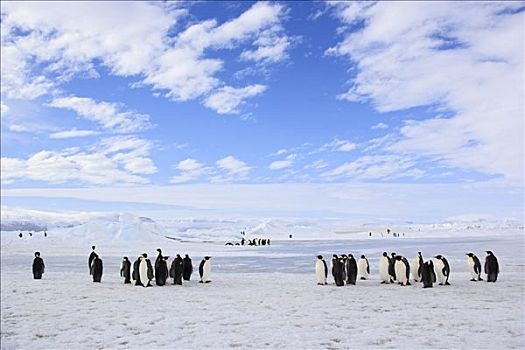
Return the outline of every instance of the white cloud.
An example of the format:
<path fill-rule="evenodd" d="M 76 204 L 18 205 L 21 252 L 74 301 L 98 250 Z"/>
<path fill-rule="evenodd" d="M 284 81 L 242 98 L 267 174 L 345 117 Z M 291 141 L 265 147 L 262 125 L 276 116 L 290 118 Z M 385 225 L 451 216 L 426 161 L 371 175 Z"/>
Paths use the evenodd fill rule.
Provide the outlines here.
<path fill-rule="evenodd" d="M 129 137 L 117 137 L 105 139 L 98 144 L 85 150 L 74 148 L 64 149 L 60 151 L 51 151 L 45 150 L 37 152 L 26 159 L 2 157 L 1 162 L 1 175 L 3 183 L 11 183 L 21 180 L 43 181 L 47 183 L 56 184 L 75 182 L 98 185 L 121 184 L 145 184 L 150 181 L 142 175 L 153 174 L 158 170 L 148 155 L 152 146 L 149 141 L 127 136 Z"/>
<path fill-rule="evenodd" d="M 75 111 L 78 115 L 83 117 L 88 120 L 95 122 L 110 130 L 127 133 L 141 131 L 150 128 L 149 115 L 145 114 L 140 114 L 129 111 L 123 111 L 124 107 L 121 104 L 105 102 L 97 102 L 91 98 L 71 96 L 56 98 L 48 105 L 52 107 L 68 109 Z"/>
<path fill-rule="evenodd" d="M 322 160 L 318 160 L 304 166 L 304 169 L 323 169 L 327 167 L 328 165 L 328 163 L 326 161 Z"/>
<path fill-rule="evenodd" d="M 279 170 L 287 168 L 290 168 L 294 163 L 296 156 L 296 154 L 290 154 L 283 160 L 276 161 L 272 162 L 269 166 L 269 169 L 274 170 Z"/>
<path fill-rule="evenodd" d="M 9 110 L 10 109 L 8 105 L 7 105 L 2 102 L 0 102 L 0 114 L 2 118 L 6 115 L 7 115 L 7 114 Z"/>
<path fill-rule="evenodd" d="M 309 155 L 328 151 L 335 152 L 335 151 L 342 152 L 350 152 L 354 150 L 358 147 L 358 145 L 348 140 L 340 140 L 336 138 L 334 138 L 334 140 L 321 146 L 320 148 L 310 152 Z"/>
<path fill-rule="evenodd" d="M 52 133 L 48 136 L 53 139 L 63 139 L 70 138 L 83 137 L 97 135 L 99 134 L 99 132 L 92 130 L 85 130 L 71 129 L 73 130 L 68 130 L 57 132 Z"/>
<path fill-rule="evenodd" d="M 431 157 L 451 167 L 472 170 L 492 175 L 502 175 L 508 181 L 523 185 L 525 152 L 523 147 L 524 133 L 524 48 L 523 11 L 518 11 L 522 3 L 483 3 L 437 2 L 428 4 L 409 2 L 380 2 L 376 3 L 337 3 L 337 14 L 347 26 L 361 19 L 365 25 L 347 34 L 343 41 L 326 53 L 350 57 L 356 65 L 356 74 L 351 88 L 339 97 L 353 101 L 371 101 L 378 110 L 383 112 L 407 109 L 419 106 L 431 106 L 439 111 L 451 112 L 448 118 L 439 117 L 407 122 L 383 150 L 395 153 Z"/>
<path fill-rule="evenodd" d="M 219 160 L 215 162 L 216 166 L 221 170 L 225 171 L 227 176 L 227 180 L 234 178 L 245 179 L 248 175 L 251 169 L 245 162 L 241 161 L 230 155 Z"/>
<path fill-rule="evenodd" d="M 291 45 L 290 38 L 282 35 L 281 30 L 275 30 L 279 27 L 273 27 L 273 28 L 263 31 L 253 43 L 257 48 L 253 50 L 244 50 L 241 54 L 240 58 L 243 60 L 252 61 L 263 64 L 268 63 L 273 63 L 282 61 L 288 58 L 288 53 L 287 51 Z"/>
<path fill-rule="evenodd" d="M 203 164 L 194 159 L 188 158 L 183 160 L 178 163 L 177 168 L 181 173 L 178 175 L 171 178 L 170 182 L 176 184 L 184 183 L 192 180 L 196 179 L 206 173 L 208 170 Z"/>
<path fill-rule="evenodd" d="M 384 123 L 380 122 L 376 124 L 371 127 L 372 130 L 382 129 L 381 130 L 389 128 L 388 127 L 388 125 Z"/>
<path fill-rule="evenodd" d="M 240 104 L 246 99 L 261 94 L 266 90 L 266 86 L 257 84 L 244 87 L 245 88 L 235 88 L 228 86 L 221 88 L 206 98 L 204 105 L 220 114 L 238 114 Z"/>

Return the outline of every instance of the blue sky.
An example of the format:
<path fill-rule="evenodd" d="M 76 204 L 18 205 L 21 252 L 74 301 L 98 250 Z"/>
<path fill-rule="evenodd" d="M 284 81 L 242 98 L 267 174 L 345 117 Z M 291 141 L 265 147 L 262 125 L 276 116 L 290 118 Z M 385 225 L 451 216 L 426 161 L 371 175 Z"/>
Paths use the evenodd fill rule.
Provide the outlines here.
<path fill-rule="evenodd" d="M 328 210 L 317 206 L 314 198 L 325 196 L 324 186 L 351 185 L 372 193 L 377 186 L 388 186 L 391 198 L 413 185 L 433 193 L 433 186 L 445 185 L 451 196 L 466 187 L 489 189 L 481 200 L 487 205 L 455 207 L 439 216 L 477 212 L 523 217 L 524 148 L 523 3 L 373 3 L 327 2 L 30 3 L 2 2 L 2 201 L 9 205 L 20 205 L 20 196 L 34 199 L 26 205 L 42 207 L 42 198 L 58 197 L 73 200 L 56 200 L 56 206 L 67 209 L 83 208 L 81 200 L 136 203 L 134 198 L 107 197 L 108 188 L 124 194 L 131 188 L 151 188 L 152 197 L 143 202 L 180 206 L 158 200 L 158 193 L 178 188 L 189 193 L 205 184 L 210 191 L 250 184 L 249 193 L 255 197 L 269 185 L 278 185 L 284 198 L 294 197 L 292 185 L 312 189 L 310 206 L 300 212 Z M 201 208 L 222 209 L 229 200 L 227 193 L 214 204 L 202 204 Z M 74 193 L 75 189 L 90 189 L 99 195 L 89 199 Z M 490 202 L 506 202 L 504 211 L 492 209 Z M 402 216 L 418 215 L 407 209 Z"/>

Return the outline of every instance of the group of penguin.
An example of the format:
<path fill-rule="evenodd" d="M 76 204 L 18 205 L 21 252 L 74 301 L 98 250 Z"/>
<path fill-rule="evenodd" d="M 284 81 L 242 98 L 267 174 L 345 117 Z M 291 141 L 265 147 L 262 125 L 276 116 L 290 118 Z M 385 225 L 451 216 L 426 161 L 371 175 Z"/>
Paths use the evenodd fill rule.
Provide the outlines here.
<path fill-rule="evenodd" d="M 174 285 L 182 285 L 182 281 L 189 281 L 193 272 L 192 260 L 187 253 L 183 259 L 178 253 L 169 268 L 169 256 L 162 255 L 161 249 L 157 249 L 158 255 L 156 259 L 154 269 L 147 253 L 144 253 L 135 260 L 132 264 L 128 257 L 123 257 L 120 272 L 120 276 L 124 279 L 124 283 L 139 286 L 148 287 L 152 286 L 151 282 L 154 278 L 157 286 L 164 286 L 169 277 L 172 277 Z M 95 251 L 95 246 L 92 246 L 92 251 L 88 258 L 88 265 L 94 282 L 101 282 L 103 268 L 102 261 Z M 207 283 L 211 282 L 211 257 L 205 255 L 199 266 L 200 283 Z"/>
<path fill-rule="evenodd" d="M 379 272 L 381 284 L 398 283 L 403 286 L 410 285 L 410 275 L 412 270 L 412 277 L 415 282 L 421 282 L 424 288 L 431 288 L 436 281 L 441 285 L 449 285 L 450 266 L 446 258 L 441 255 L 436 255 L 435 258 L 436 263 L 434 268 L 433 260 L 424 261 L 421 252 L 418 252 L 410 264 L 406 258 L 393 252 L 390 257 L 387 252 L 383 252 L 379 262 Z M 351 253 L 347 255 L 343 254 L 339 256 L 334 254 L 331 260 L 331 272 L 336 286 L 342 286 L 350 284 L 355 285 L 357 279 L 366 280 L 370 273 L 370 267 L 366 257 L 362 254 L 358 263 Z M 499 272 L 499 266 L 498 261 L 494 254 L 490 251 L 486 251 L 485 270 L 488 282 L 496 282 Z M 472 253 L 467 253 L 467 263 L 469 272 L 471 276 L 471 281 L 482 281 L 481 274 L 481 264 L 477 256 Z M 317 285 L 326 285 L 328 276 L 328 267 L 322 255 L 318 255 L 315 268 L 317 281 Z"/>

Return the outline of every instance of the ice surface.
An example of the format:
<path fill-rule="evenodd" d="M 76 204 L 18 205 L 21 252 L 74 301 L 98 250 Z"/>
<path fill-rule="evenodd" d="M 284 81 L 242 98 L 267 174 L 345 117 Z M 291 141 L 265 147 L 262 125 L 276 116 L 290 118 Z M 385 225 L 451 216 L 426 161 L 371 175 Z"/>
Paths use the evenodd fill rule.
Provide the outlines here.
<path fill-rule="evenodd" d="M 87 259 L 92 241 L 76 236 L 60 236 L 51 231 L 48 238 L 36 234 L 19 240 L 15 232 L 2 232 L 1 269 L 1 349 L 171 349 L 175 348 L 188 349 L 293 349 L 403 348 L 408 349 L 453 348 L 485 349 L 524 348 L 525 263 L 523 230 L 466 232 L 450 229 L 426 238 L 424 229 L 411 237 L 387 238 L 346 235 L 337 235 L 328 240 L 274 240 L 271 246 L 247 247 L 226 247 L 222 243 L 180 242 L 156 236 L 146 241 L 104 240 L 105 236 L 96 237 L 97 250 L 104 262 L 104 275 L 100 284 L 91 283 L 87 267 Z M 161 247 L 166 255 L 191 254 L 196 269 L 203 255 L 212 255 L 212 284 L 198 284 L 195 272 L 191 282 L 178 286 L 144 288 L 124 285 L 119 277 L 119 267 L 122 256 L 126 255 L 133 259 L 145 250 L 154 260 L 156 247 Z M 424 289 L 417 283 L 411 286 L 379 285 L 377 261 L 382 251 L 393 251 L 411 258 L 420 250 L 426 260 L 437 253 L 446 256 L 451 266 L 451 285 Z M 358 282 L 357 286 L 335 287 L 330 277 L 328 286 L 317 286 L 314 272 L 316 255 L 322 254 L 327 258 L 333 253 L 366 254 L 370 262 L 371 280 Z M 474 251 L 484 261 L 484 250 L 492 250 L 499 259 L 501 272 L 497 283 L 469 282 L 465 253 Z M 47 264 L 43 280 L 33 280 L 31 274 L 32 256 L 38 249 Z"/>

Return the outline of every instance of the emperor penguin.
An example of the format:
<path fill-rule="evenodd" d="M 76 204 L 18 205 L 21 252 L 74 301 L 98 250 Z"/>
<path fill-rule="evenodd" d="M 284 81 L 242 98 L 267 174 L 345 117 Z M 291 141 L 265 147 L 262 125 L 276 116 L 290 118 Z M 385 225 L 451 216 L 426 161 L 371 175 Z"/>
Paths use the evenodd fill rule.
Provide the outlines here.
<path fill-rule="evenodd" d="M 183 278 L 185 281 L 189 281 L 191 277 L 191 275 L 193 271 L 192 261 L 188 254 L 187 253 L 183 259 Z"/>
<path fill-rule="evenodd" d="M 142 285 L 140 278 L 140 276 L 139 269 L 142 256 L 139 256 L 131 266 L 130 277 L 131 275 L 131 280 L 132 284 L 138 286 L 138 285 Z"/>
<path fill-rule="evenodd" d="M 395 252 L 392 252 L 391 255 L 389 267 L 388 271 L 391 278 L 390 279 L 391 283 L 397 282 L 396 281 L 395 266 L 396 258 L 395 260 L 396 254 Z"/>
<path fill-rule="evenodd" d="M 40 256 L 40 252 L 36 251 L 34 254 L 35 257 L 33 262 L 32 269 L 34 279 L 41 279 L 44 272 L 45 267 L 43 259 Z"/>
<path fill-rule="evenodd" d="M 334 279 L 334 284 L 335 282 L 335 275 L 336 277 L 335 271 L 337 263 L 339 259 L 337 255 L 335 254 L 333 254 L 330 264 L 331 265 L 331 269 L 332 275 Z"/>
<path fill-rule="evenodd" d="M 496 257 L 492 252 L 493 251 L 486 251 L 485 266 L 485 272 L 487 275 L 487 282 L 496 282 L 499 272 L 499 265 L 498 261 Z"/>
<path fill-rule="evenodd" d="M 95 255 L 94 259 L 92 260 L 91 267 L 91 274 L 93 278 L 93 282 L 96 282 L 100 283 L 103 272 L 103 265 L 102 260 L 97 256 L 99 255 Z"/>
<path fill-rule="evenodd" d="M 156 262 L 155 275 L 155 280 L 157 285 L 160 286 L 164 286 L 169 276 L 169 272 L 168 263 L 169 256 L 162 256 L 160 260 Z"/>
<path fill-rule="evenodd" d="M 344 268 L 344 262 L 342 258 L 337 258 L 339 259 L 335 259 L 334 264 L 333 275 L 334 273 L 334 279 L 336 286 L 344 286 L 343 272 Z"/>
<path fill-rule="evenodd" d="M 361 255 L 361 258 L 359 259 L 358 266 L 358 275 L 361 280 L 367 280 L 370 272 L 369 264 L 367 258 L 366 259 L 365 255 Z"/>
<path fill-rule="evenodd" d="M 407 264 L 403 261 L 403 257 L 399 255 L 395 255 L 395 260 L 394 267 L 396 280 L 402 285 L 405 286 L 409 284 L 407 273 L 408 268 Z"/>
<path fill-rule="evenodd" d="M 470 281 L 482 281 L 481 274 L 481 264 L 477 256 L 472 253 L 467 253 L 467 264 L 471 277 Z"/>
<path fill-rule="evenodd" d="M 439 284 L 440 285 L 451 285 L 448 281 L 450 273 L 450 267 L 448 262 L 446 258 L 441 255 L 437 255 L 435 256 L 436 260 L 436 266 L 435 264 L 436 273 Z"/>
<path fill-rule="evenodd" d="M 412 259 L 411 264 L 411 269 L 413 278 L 415 282 L 420 282 L 421 280 L 421 269 L 423 264 L 423 260 L 422 253 L 418 252 L 416 256 Z"/>
<path fill-rule="evenodd" d="M 95 251 L 96 246 L 92 246 L 92 250 L 88 258 L 88 268 L 91 275 L 91 268 L 93 259 L 94 259 L 96 255 L 97 257 L 97 253 Z"/>
<path fill-rule="evenodd" d="M 346 281 L 347 279 L 347 264 L 348 256 L 346 254 L 342 254 L 341 256 L 342 262 L 343 260 L 342 273 L 343 281 Z"/>
<path fill-rule="evenodd" d="M 182 285 L 183 271 L 183 260 L 179 254 L 177 254 L 176 257 L 172 263 L 171 270 L 171 276 L 173 279 L 173 284 L 178 285 Z"/>
<path fill-rule="evenodd" d="M 199 271 L 200 279 L 201 277 L 200 283 L 209 283 L 211 282 L 210 278 L 211 274 L 211 265 L 210 258 L 209 256 L 205 256 L 201 262 L 199 266 Z"/>
<path fill-rule="evenodd" d="M 141 258 L 140 259 L 139 271 L 140 279 L 141 282 L 144 287 L 150 287 L 151 285 L 150 281 L 154 278 L 153 269 L 151 262 L 147 257 L 147 253 L 143 253 Z"/>
<path fill-rule="evenodd" d="M 432 260 L 423 263 L 422 267 L 421 268 L 421 281 L 423 284 L 423 288 L 432 288 L 434 283 L 436 282 L 436 276 Z"/>
<path fill-rule="evenodd" d="M 358 268 L 357 263 L 355 259 L 352 254 L 348 254 L 346 261 L 346 280 L 347 284 L 350 284 L 355 285 L 357 280 Z"/>
<path fill-rule="evenodd" d="M 124 283 L 126 284 L 131 283 L 131 263 L 128 259 L 128 257 L 123 257 L 123 260 L 121 265 L 120 276 L 124 278 Z"/>
<path fill-rule="evenodd" d="M 317 283 L 319 285 L 326 285 L 327 283 L 328 268 L 326 263 L 322 255 L 318 255 L 317 258 L 315 269 L 316 273 Z"/>
<path fill-rule="evenodd" d="M 391 277 L 389 273 L 390 259 L 390 258 L 386 252 L 383 252 L 382 256 L 380 257 L 379 266 L 379 271 L 381 282 L 381 284 L 387 284 L 391 282 Z"/>

